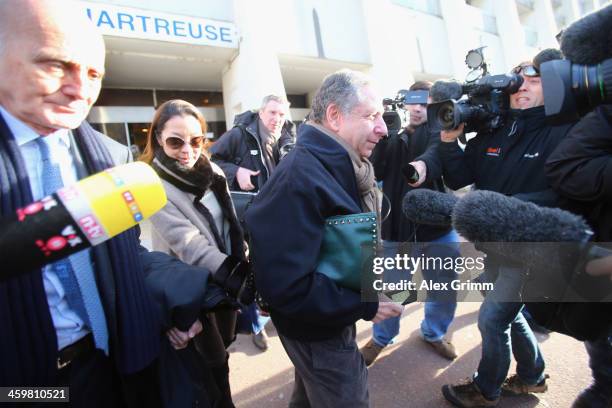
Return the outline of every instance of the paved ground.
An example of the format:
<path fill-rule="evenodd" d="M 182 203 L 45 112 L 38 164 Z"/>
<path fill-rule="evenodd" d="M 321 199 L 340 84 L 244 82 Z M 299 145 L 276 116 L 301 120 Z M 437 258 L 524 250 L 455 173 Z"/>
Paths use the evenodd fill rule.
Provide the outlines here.
<path fill-rule="evenodd" d="M 460 356 L 452 363 L 434 354 L 418 336 L 418 328 L 423 315 L 423 304 L 413 304 L 406 307 L 402 319 L 401 331 L 394 345 L 386 348 L 369 372 L 369 383 L 371 406 L 376 407 L 440 408 L 451 407 L 444 399 L 439 389 L 443 384 L 459 380 L 470 375 L 477 366 L 481 353 L 479 332 L 476 325 L 479 302 L 466 302 L 459 305 L 456 318 L 450 328 L 449 332 Z M 230 376 L 234 398 L 237 407 L 267 408 L 286 407 L 291 393 L 293 378 L 293 369 L 273 329 L 269 333 L 269 351 L 261 352 L 252 344 L 249 336 L 239 336 L 237 341 L 230 347 Z M 569 337 L 557 334 L 538 336 L 547 364 L 547 371 L 551 376 L 548 393 L 503 399 L 498 406 L 502 408 L 570 407 L 575 396 L 591 382 L 587 355 L 582 344 Z M 358 342 L 361 347 L 371 337 L 371 323 L 360 321 L 358 325 Z"/>

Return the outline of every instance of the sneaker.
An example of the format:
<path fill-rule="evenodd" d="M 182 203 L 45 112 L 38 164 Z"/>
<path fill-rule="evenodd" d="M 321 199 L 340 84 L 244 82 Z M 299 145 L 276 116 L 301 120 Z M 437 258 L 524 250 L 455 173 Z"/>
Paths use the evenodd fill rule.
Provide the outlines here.
<path fill-rule="evenodd" d="M 263 330 L 256 334 L 254 332 L 252 335 L 252 341 L 255 346 L 259 349 L 263 351 L 267 350 L 268 346 L 267 337 Z"/>
<path fill-rule="evenodd" d="M 367 366 L 372 365 L 384 347 L 377 345 L 371 338 L 366 345 L 360 349 L 360 351 L 364 359 Z"/>
<path fill-rule="evenodd" d="M 442 387 L 442 392 L 445 398 L 454 405 L 461 408 L 484 408 L 497 406 L 499 399 L 490 400 L 484 397 L 471 377 L 455 385 L 447 384 Z"/>
<path fill-rule="evenodd" d="M 428 341 L 423 339 L 426 343 L 432 347 L 436 353 L 445 358 L 449 360 L 454 360 L 457 356 L 454 345 L 450 342 L 444 339 L 437 341 Z"/>
<path fill-rule="evenodd" d="M 524 382 L 517 374 L 513 374 L 513 375 L 507 378 L 502 385 L 502 393 L 510 395 L 519 395 L 531 393 L 543 393 L 547 391 L 548 387 L 545 381 L 550 377 L 547 373 L 544 378 L 544 379 L 537 384 L 533 385 L 530 385 Z"/>

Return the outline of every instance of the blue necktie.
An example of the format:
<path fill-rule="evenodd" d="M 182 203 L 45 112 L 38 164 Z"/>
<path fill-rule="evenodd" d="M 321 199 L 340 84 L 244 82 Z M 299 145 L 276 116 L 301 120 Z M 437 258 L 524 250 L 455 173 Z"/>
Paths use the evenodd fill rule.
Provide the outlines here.
<path fill-rule="evenodd" d="M 96 347 L 103 350 L 108 354 L 108 334 L 104 312 L 100 299 L 90 258 L 90 251 L 86 249 L 50 265 L 62 283 L 68 303 L 72 308 L 92 331 Z M 41 137 L 36 140 L 40 150 L 42 162 L 42 177 L 44 194 L 48 195 L 63 187 L 60 166 L 51 160 L 50 137 Z"/>

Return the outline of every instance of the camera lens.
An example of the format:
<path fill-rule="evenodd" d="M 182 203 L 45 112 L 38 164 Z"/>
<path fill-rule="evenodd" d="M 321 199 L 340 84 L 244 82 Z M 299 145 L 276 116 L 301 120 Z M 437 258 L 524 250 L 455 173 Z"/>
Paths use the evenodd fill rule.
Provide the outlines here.
<path fill-rule="evenodd" d="M 603 102 L 605 99 L 600 91 L 600 82 L 598 72 L 599 66 L 588 66 L 573 64 L 572 67 L 572 88 L 579 108 L 586 109 L 596 106 Z"/>
<path fill-rule="evenodd" d="M 454 107 L 452 103 L 448 103 L 441 107 L 438 113 L 437 118 L 443 129 L 452 129 L 455 127 L 454 120 Z"/>

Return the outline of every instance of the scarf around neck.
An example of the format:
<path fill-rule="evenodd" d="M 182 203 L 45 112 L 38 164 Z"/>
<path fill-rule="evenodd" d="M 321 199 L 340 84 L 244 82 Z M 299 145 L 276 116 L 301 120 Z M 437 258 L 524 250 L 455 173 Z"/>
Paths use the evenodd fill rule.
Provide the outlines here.
<path fill-rule="evenodd" d="M 210 227 L 210 231 L 214 237 L 219 250 L 224 253 L 229 254 L 229 249 L 219 231 L 212 215 L 208 209 L 201 201 L 207 190 L 211 190 L 221 207 L 223 216 L 229 223 L 229 230 L 231 249 L 231 254 L 241 259 L 245 259 L 244 246 L 243 247 L 244 235 L 236 216 L 231 199 L 227 190 L 227 181 L 222 175 L 215 173 L 208 158 L 202 154 L 192 168 L 188 169 L 180 165 L 178 161 L 167 156 L 161 148 L 155 148 L 154 159 L 151 165 L 160 177 L 180 190 L 193 194 L 195 197 L 192 203 L 195 208 L 206 220 Z"/>
<path fill-rule="evenodd" d="M 380 219 L 380 212 L 382 196 L 376 184 L 374 168 L 367 158 L 363 158 L 343 139 L 323 126 L 314 122 L 310 121 L 307 124 L 314 127 L 340 144 L 348 153 L 352 163 L 355 174 L 360 197 L 361 205 L 362 209 L 369 212 L 375 212 Z"/>

